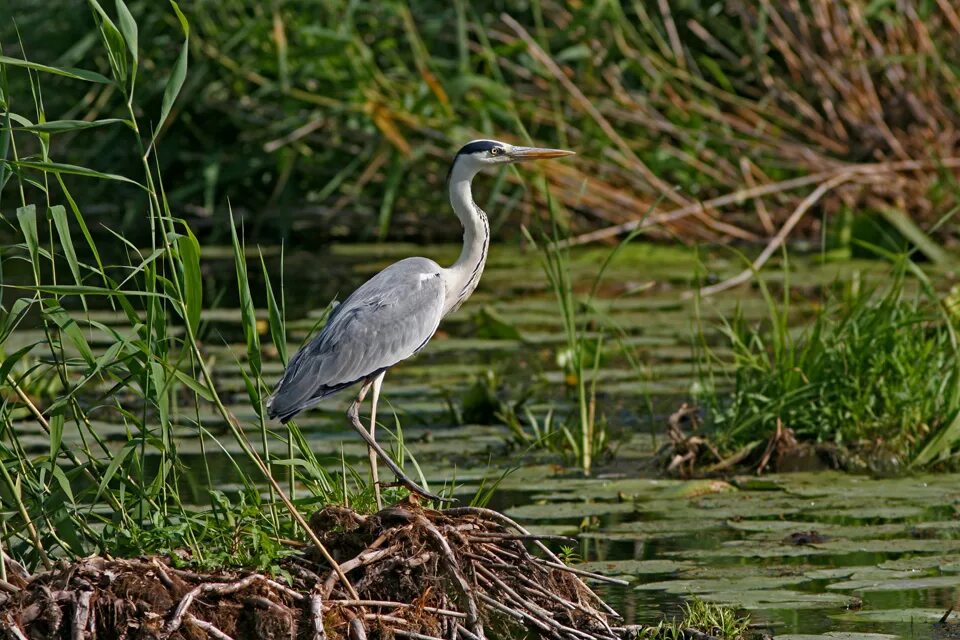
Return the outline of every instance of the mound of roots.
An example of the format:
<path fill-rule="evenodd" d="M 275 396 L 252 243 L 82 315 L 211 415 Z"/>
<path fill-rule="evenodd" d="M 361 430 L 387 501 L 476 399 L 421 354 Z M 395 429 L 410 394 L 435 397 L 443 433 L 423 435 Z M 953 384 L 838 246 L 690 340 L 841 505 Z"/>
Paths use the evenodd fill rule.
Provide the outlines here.
<path fill-rule="evenodd" d="M 315 514 L 310 524 L 337 562 L 341 573 L 309 551 L 282 561 L 290 579 L 243 571 L 202 573 L 176 568 L 165 559 L 156 557 L 127 560 L 93 557 L 34 577 L 8 561 L 8 581 L 0 584 L 0 634 L 10 638 L 138 639 L 143 638 L 258 638 L 361 639 L 365 638 L 464 639 L 534 636 L 569 640 L 614 639 L 635 636 L 636 629 L 616 625 L 617 616 L 579 577 L 601 578 L 565 566 L 539 538 L 495 511 L 468 507 L 433 511 L 405 501 L 369 517 L 331 506 Z"/>

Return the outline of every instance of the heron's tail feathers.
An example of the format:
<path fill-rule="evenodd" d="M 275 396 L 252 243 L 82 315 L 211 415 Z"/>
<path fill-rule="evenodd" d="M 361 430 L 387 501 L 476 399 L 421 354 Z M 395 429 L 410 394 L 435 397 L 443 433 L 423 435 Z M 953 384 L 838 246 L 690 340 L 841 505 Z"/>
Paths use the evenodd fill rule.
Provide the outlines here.
<path fill-rule="evenodd" d="M 285 387 L 282 380 L 274 392 L 268 399 L 266 403 L 268 417 L 272 419 L 279 419 L 284 425 L 297 414 L 317 404 L 328 396 L 333 394 L 360 381 L 358 380 L 329 386 L 325 385 L 311 389 L 308 393 L 303 393 L 295 387 Z"/>

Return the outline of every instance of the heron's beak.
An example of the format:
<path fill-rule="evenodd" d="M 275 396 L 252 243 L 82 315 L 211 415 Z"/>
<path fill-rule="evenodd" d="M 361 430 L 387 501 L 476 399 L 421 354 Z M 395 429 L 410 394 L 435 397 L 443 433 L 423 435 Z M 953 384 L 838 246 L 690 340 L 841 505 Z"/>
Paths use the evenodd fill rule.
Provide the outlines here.
<path fill-rule="evenodd" d="M 548 159 L 575 155 L 574 151 L 544 148 L 524 147 L 514 147 L 508 152 L 509 157 L 515 161 L 521 161 L 537 159 Z"/>

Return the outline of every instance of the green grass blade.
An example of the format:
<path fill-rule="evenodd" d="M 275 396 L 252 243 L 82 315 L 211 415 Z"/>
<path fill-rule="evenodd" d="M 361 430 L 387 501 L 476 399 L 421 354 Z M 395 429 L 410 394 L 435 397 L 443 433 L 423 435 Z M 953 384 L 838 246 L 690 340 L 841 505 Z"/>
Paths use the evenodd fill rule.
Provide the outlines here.
<path fill-rule="evenodd" d="M 68 174 L 107 180 L 119 181 L 135 185 L 142 189 L 147 190 L 144 186 L 138 182 L 121 175 L 101 172 L 81 166 L 63 163 L 51 162 L 28 161 L 24 160 L 14 161 L 0 159 L 0 164 L 6 164 L 15 167 L 25 169 L 31 169 L 59 175 L 62 174 Z"/>
<path fill-rule="evenodd" d="M 123 0 L 116 0 L 116 8 L 118 16 L 119 25 L 119 29 L 124 39 L 134 65 L 138 65 L 138 27 L 136 21 Z"/>
<path fill-rule="evenodd" d="M 202 307 L 202 278 L 200 270 L 200 246 L 197 239 L 189 227 L 185 227 L 186 235 L 180 235 L 177 239 L 177 247 L 183 272 L 184 282 L 184 303 L 186 307 L 186 319 L 192 331 L 196 335 L 200 323 Z"/>
<path fill-rule="evenodd" d="M 64 182 L 61 174 L 56 174 L 57 181 L 70 207 L 78 226 L 97 265 L 99 272 L 103 279 L 105 286 L 107 286 L 108 278 L 97 247 L 81 212 L 71 193 Z"/>
<path fill-rule="evenodd" d="M 960 411 L 958 411 L 950 422 L 935 435 L 924 447 L 912 462 L 912 466 L 918 467 L 924 466 L 949 453 L 952 447 L 960 441 Z"/>
<path fill-rule="evenodd" d="M 260 377 L 261 367 L 260 345 L 255 310 L 250 290 L 244 249 L 238 237 L 231 208 L 230 217 L 231 237 L 233 248 L 242 323 L 246 342 L 249 364 L 256 377 Z"/>
<path fill-rule="evenodd" d="M 94 83 L 105 84 L 111 84 L 112 80 L 96 72 L 81 69 L 49 66 L 6 56 L 0 55 L 0 65 L 6 65 L 24 68 L 36 71 L 58 75 L 70 78 Z"/>
<path fill-rule="evenodd" d="M 52 462 L 55 461 L 59 454 L 62 442 L 65 421 L 63 414 L 54 415 L 50 420 L 50 458 Z"/>
<path fill-rule="evenodd" d="M 39 244 L 36 215 L 36 206 L 32 204 L 17 209 L 17 216 L 32 263 L 34 272 L 37 278 L 37 282 L 39 285 Z"/>
<path fill-rule="evenodd" d="M 127 54 L 128 45 L 123 35 L 109 16 L 104 10 L 97 0 L 87 0 L 94 12 L 103 41 L 106 47 L 112 70 L 116 79 L 124 86 L 128 77 Z"/>
<path fill-rule="evenodd" d="M 53 134 L 71 132 L 106 126 L 113 124 L 123 124 L 131 128 L 132 124 L 129 120 L 118 118 L 108 118 L 93 121 L 75 120 L 58 120 L 35 124 L 30 124 L 16 128 L 19 130 Z"/>
<path fill-rule="evenodd" d="M 110 481 L 120 468 L 124 461 L 139 445 L 139 441 L 130 441 L 112 458 L 100 481 L 94 500 L 97 501 L 106 489 Z"/>
<path fill-rule="evenodd" d="M 285 366 L 288 360 L 286 346 L 286 329 L 284 321 L 283 312 L 277 302 L 263 255 L 261 251 L 260 258 L 265 284 L 270 330 L 273 343 L 278 352 L 281 361 Z M 282 276 L 281 278 L 281 291 L 283 287 Z"/>
<path fill-rule="evenodd" d="M 5 162 L 9 153 L 12 135 L 11 124 L 11 114 L 9 108 L 5 108 L 3 127 L 0 131 L 0 193 L 2 193 L 7 181 L 11 174 L 10 170 Z M 3 86 L 6 86 L 4 70 L 0 66 L 0 79 L 4 80 Z M 6 88 L 3 93 L 6 94 Z"/>
<path fill-rule="evenodd" d="M 184 41 L 177 59 L 165 87 L 162 101 L 160 117 L 155 128 L 155 137 L 161 131 L 173 105 L 182 88 L 187 73 L 189 50 L 189 23 L 176 2 L 171 0 L 171 4 L 177 16 L 184 34 Z"/>
<path fill-rule="evenodd" d="M 59 238 L 64 255 L 68 263 L 69 268 L 76 284 L 81 286 L 82 282 L 79 263 L 72 240 L 66 214 L 66 209 L 61 205 L 54 205 L 50 210 Z M 81 296 L 82 303 L 86 309 L 86 300 Z"/>
<path fill-rule="evenodd" d="M 11 354 L 6 355 L 2 363 L 0 363 L 0 384 L 4 384 L 13 367 L 36 346 L 41 342 L 34 342 L 23 347 Z"/>
<path fill-rule="evenodd" d="M 78 351 L 88 366 L 95 367 L 96 359 L 93 351 L 76 321 L 69 313 L 60 306 L 44 309 L 45 315 L 53 321 Z"/>

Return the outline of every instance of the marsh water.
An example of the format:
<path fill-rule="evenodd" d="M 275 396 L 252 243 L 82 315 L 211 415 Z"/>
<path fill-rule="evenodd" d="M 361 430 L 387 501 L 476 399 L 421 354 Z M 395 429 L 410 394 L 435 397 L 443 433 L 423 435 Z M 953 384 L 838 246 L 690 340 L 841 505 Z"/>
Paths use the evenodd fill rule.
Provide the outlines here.
<path fill-rule="evenodd" d="M 692 595 L 744 609 L 779 638 L 926 638 L 949 631 L 932 624 L 957 601 L 960 582 L 960 475 L 888 473 L 883 478 L 814 469 L 790 474 L 685 481 L 666 478 L 650 461 L 662 441 L 668 415 L 684 402 L 696 402 L 700 333 L 721 361 L 725 353 L 717 340 L 718 319 L 739 310 L 748 318 L 763 318 L 767 308 L 757 289 L 745 288 L 699 301 L 687 296 L 695 276 L 707 281 L 728 277 L 743 267 L 731 252 L 712 254 L 635 244 L 612 265 L 600 286 L 591 331 L 607 326 L 606 350 L 599 360 L 597 413 L 611 426 L 614 453 L 588 479 L 548 455 L 508 446 L 508 431 L 500 425 L 458 423 L 490 417 L 497 400 L 512 404 L 525 397 L 535 415 L 553 408 L 558 420 L 573 409 L 561 317 L 535 255 L 494 248 L 481 286 L 468 303 L 442 325 L 436 337 L 418 357 L 393 369 L 386 378 L 380 419 L 388 431 L 399 421 L 406 443 L 434 487 L 452 481 L 460 498 L 469 501 L 485 478 L 496 479 L 508 470 L 490 504 L 538 531 L 577 537 L 574 553 L 588 569 L 629 579 L 628 587 L 600 587 L 629 623 L 650 623 L 679 614 L 682 603 Z M 307 336 L 331 298 L 347 293 L 372 273 L 401 256 L 421 254 L 451 263 L 459 248 L 453 246 L 353 245 L 287 255 L 284 270 L 290 349 Z M 241 421 L 254 422 L 242 380 L 234 363 L 245 351 L 231 282 L 234 277 L 229 252 L 204 247 L 208 296 L 217 291 L 218 309 L 205 314 L 209 328 L 204 342 L 220 385 Z M 341 455 L 360 466 L 365 455 L 343 419 L 348 393 L 331 398 L 298 422 L 316 451 L 338 469 Z M 798 327 L 811 310 L 808 293 L 853 273 L 865 279 L 884 272 L 883 264 L 846 260 L 836 263 L 816 256 L 790 262 L 789 279 L 795 298 L 793 318 Z M 199 440 L 186 424 L 179 431 L 178 449 L 198 476 L 188 498 L 204 503 Z M 572 279 L 586 292 L 608 249 L 574 251 L 571 256 Z M 226 459 L 207 450 L 208 462 L 226 492 L 238 486 Z M 49 442 L 30 422 L 18 426 L 29 449 L 45 451 Z M 103 423 L 97 427 L 118 449 L 126 436 L 122 424 Z M 267 380 L 280 376 L 280 361 L 268 352 L 264 360 Z M 199 416 L 213 432 L 221 422 L 212 412 Z M 123 322 L 110 311 L 92 312 L 102 322 Z M 278 251 L 266 250 L 274 272 L 279 274 Z M 786 270 L 773 267 L 766 278 L 784 280 Z M 623 347 L 632 350 L 633 360 L 620 355 Z M 26 331 L 17 340 L 33 339 Z"/>

